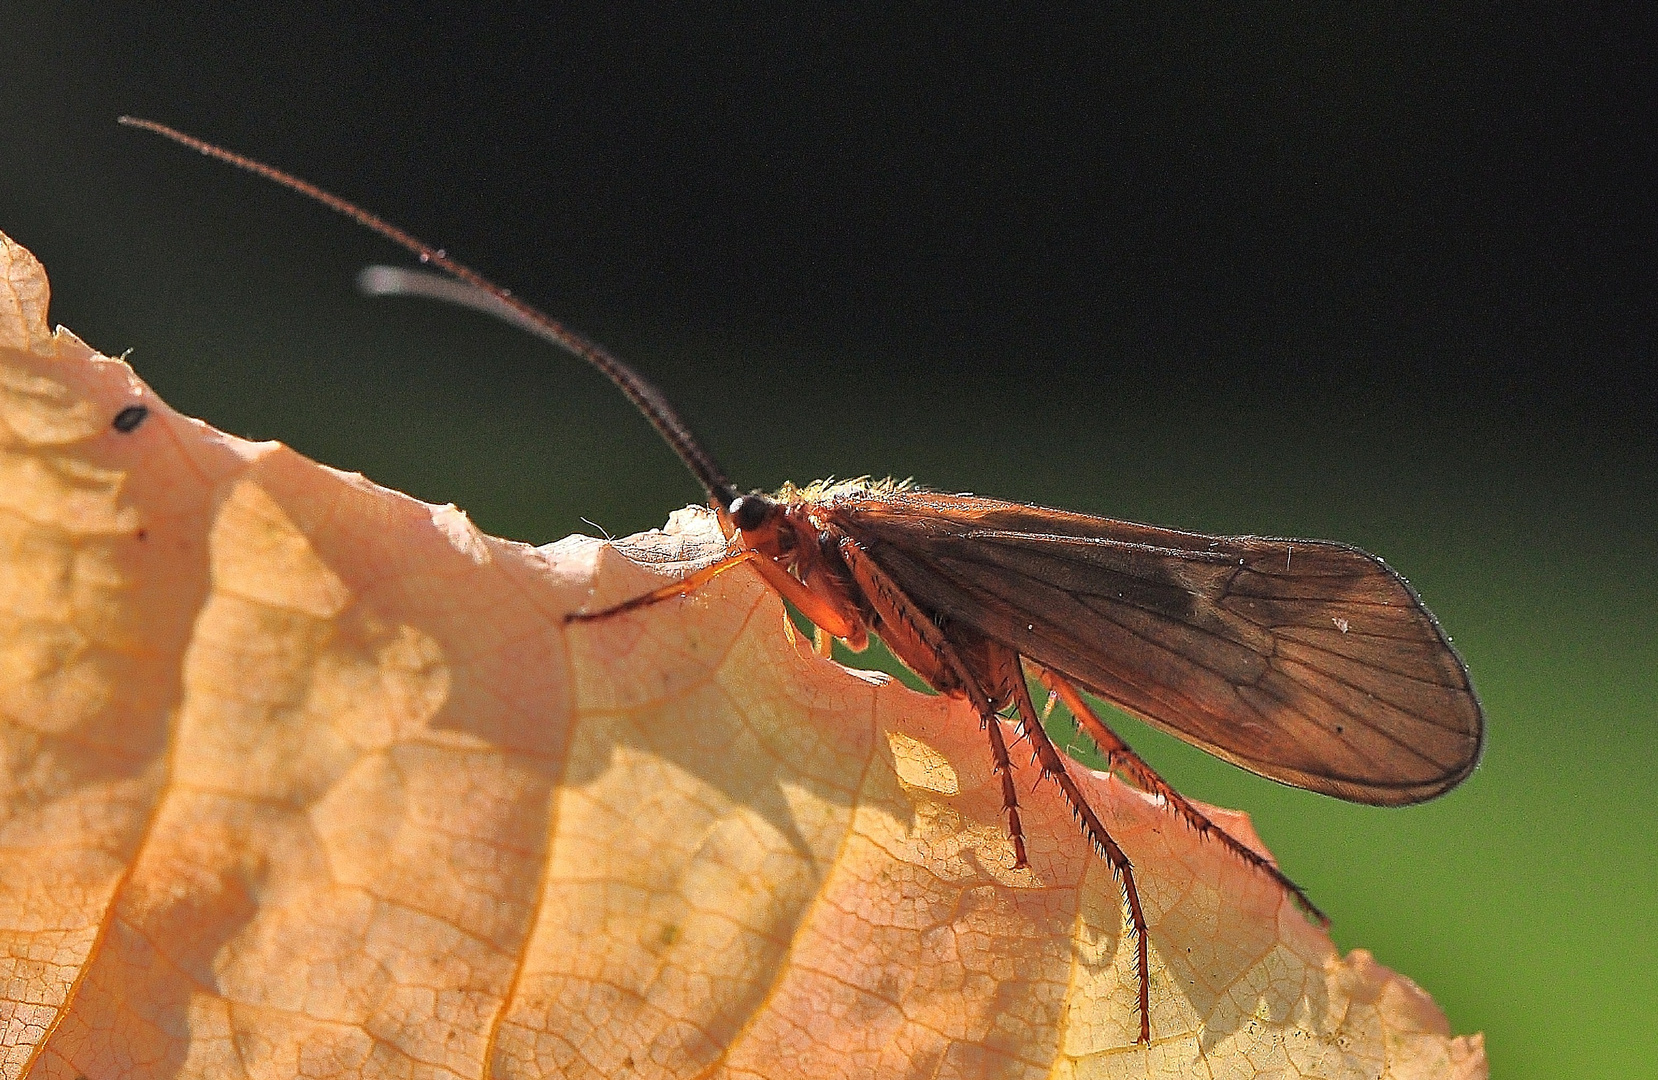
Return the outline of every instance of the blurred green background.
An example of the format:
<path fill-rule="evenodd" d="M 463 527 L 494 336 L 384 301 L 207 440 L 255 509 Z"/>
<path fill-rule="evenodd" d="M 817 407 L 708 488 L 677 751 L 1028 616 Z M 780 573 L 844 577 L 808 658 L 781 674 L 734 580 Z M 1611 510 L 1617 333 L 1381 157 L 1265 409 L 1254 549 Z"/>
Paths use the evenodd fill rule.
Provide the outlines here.
<path fill-rule="evenodd" d="M 822 16 L 541 5 L 472 11 L 228 5 L 180 16 L 137 5 L 8 2 L 0 89 L 0 227 L 41 256 L 55 285 L 54 317 L 106 352 L 123 352 L 170 403 L 236 434 L 272 439 L 434 502 L 458 502 L 488 531 L 540 543 L 595 524 L 617 534 L 654 526 L 699 492 L 646 426 L 592 371 L 467 313 L 353 296 L 355 269 L 398 254 L 314 206 L 114 123 L 117 113 L 147 114 L 305 174 L 436 242 L 612 347 L 660 382 L 744 485 L 867 473 L 1199 530 L 1335 537 L 1380 553 L 1414 582 L 1456 640 L 1489 710 L 1489 747 L 1479 772 L 1443 800 L 1401 811 L 1351 806 L 1253 778 L 1141 728 L 1124 734 L 1185 793 L 1248 810 L 1288 870 L 1332 916 L 1338 943 L 1366 948 L 1431 991 L 1459 1032 L 1485 1031 L 1496 1077 L 1658 1077 L 1658 817 L 1648 793 L 1658 756 L 1658 396 L 1653 375 L 1658 223 L 1653 28 L 1610 5 L 1512 16 L 1393 6 L 1311 15 L 1297 4 L 1222 16 L 1057 11 L 995 18 L 847 8 Z"/>

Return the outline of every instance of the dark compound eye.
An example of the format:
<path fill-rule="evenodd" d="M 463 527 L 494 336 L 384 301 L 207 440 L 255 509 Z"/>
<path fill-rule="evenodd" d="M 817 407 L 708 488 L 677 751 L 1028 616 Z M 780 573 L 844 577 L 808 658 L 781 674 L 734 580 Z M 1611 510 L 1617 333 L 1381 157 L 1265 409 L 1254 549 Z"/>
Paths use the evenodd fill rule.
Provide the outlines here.
<path fill-rule="evenodd" d="M 128 406 L 119 411 L 113 420 L 112 425 L 116 431 L 123 434 L 130 433 L 142 424 L 149 414 L 148 407 L 140 404 Z"/>
<path fill-rule="evenodd" d="M 750 530 L 757 528 L 766 521 L 775 505 L 770 499 L 759 495 L 745 495 L 733 500 L 728 508 L 728 514 L 739 529 Z"/>

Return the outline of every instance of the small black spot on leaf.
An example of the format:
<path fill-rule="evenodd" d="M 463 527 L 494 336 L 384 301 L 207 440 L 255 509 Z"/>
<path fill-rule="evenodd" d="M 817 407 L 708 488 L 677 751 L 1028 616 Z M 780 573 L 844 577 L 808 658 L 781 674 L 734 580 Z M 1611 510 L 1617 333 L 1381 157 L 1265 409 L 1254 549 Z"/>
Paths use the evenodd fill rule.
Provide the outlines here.
<path fill-rule="evenodd" d="M 123 434 L 130 433 L 142 424 L 149 414 L 149 410 L 147 406 L 140 404 L 127 406 L 118 412 L 113 421 L 112 425 L 116 431 Z"/>

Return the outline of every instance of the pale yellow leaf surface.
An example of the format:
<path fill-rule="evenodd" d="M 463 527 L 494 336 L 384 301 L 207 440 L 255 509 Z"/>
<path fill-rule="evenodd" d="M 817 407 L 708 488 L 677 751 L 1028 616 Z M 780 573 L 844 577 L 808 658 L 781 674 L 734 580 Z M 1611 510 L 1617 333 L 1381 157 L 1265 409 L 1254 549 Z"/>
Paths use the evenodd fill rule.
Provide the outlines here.
<path fill-rule="evenodd" d="M 1013 871 L 983 733 L 964 705 L 816 658 L 788 633 L 780 604 L 745 567 L 693 595 L 599 623 L 565 626 L 564 612 L 629 597 L 719 555 L 722 539 L 706 513 L 676 513 L 666 530 L 613 545 L 578 536 L 538 549 L 483 535 L 455 508 L 429 506 L 269 444 L 243 442 L 169 410 L 127 367 L 46 324 L 46 279 L 31 255 L 6 241 L 0 294 L 0 1077 L 65 1077 L 1077 1077 L 1485 1077 L 1481 1038 L 1454 1037 L 1426 994 L 1359 951 L 1344 957 L 1268 883 L 1122 783 L 1074 769 L 1136 867 L 1151 929 L 1153 1045 L 1138 1046 L 1132 959 L 1115 880 L 1085 846 L 1054 790 L 1020 767 L 1032 867 Z M 135 402 L 151 411 L 131 434 L 112 429 L 111 418 Z M 1253 842 L 1242 816 L 1216 811 Z"/>

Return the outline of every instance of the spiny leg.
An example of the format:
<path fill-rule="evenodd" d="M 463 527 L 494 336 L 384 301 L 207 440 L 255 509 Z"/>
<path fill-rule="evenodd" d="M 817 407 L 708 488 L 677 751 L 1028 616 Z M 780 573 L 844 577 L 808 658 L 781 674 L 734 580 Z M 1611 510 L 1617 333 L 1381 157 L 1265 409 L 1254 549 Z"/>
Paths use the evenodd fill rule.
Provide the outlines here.
<path fill-rule="evenodd" d="M 981 714 L 981 722 L 988 734 L 993 761 L 993 771 L 1000 774 L 1002 790 L 1004 811 L 1007 816 L 1007 827 L 1014 850 L 1015 860 L 1014 869 L 1022 869 L 1028 867 L 1027 851 L 1020 816 L 1011 760 L 1000 727 L 1000 718 L 993 712 Z"/>
<path fill-rule="evenodd" d="M 1140 1042 L 1149 1044 L 1149 973 L 1148 932 L 1130 860 L 1110 835 L 1068 772 L 1065 761 L 1045 731 L 1029 694 L 1019 659 L 1015 655 L 1014 662 L 1018 677 L 1011 680 L 1014 700 L 1044 776 L 1052 779 L 1060 789 L 1090 842 L 1112 867 L 1122 888 L 1136 945 L 1136 958 L 1139 987 Z"/>
<path fill-rule="evenodd" d="M 836 532 L 838 550 L 858 586 L 881 621 L 881 636 L 887 647 L 940 692 L 965 695 L 979 714 L 990 743 L 994 771 L 1000 774 L 1008 832 L 1015 853 L 1015 869 L 1029 866 L 1011 761 L 994 704 L 958 651 L 931 618 L 927 617 L 853 539 Z"/>
<path fill-rule="evenodd" d="M 1058 673 L 1033 665 L 1040 681 L 1059 696 L 1073 714 L 1078 724 L 1106 757 L 1109 770 L 1119 770 L 1137 787 L 1162 799 L 1166 807 L 1203 837 L 1213 837 L 1243 862 L 1265 874 L 1289 894 L 1298 905 L 1325 926 L 1329 918 L 1315 906 L 1304 891 L 1269 860 L 1235 838 L 1209 819 L 1165 781 L 1126 744 L 1093 710 L 1073 683 Z"/>

